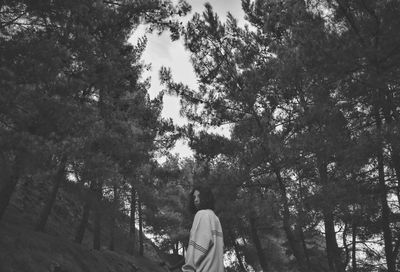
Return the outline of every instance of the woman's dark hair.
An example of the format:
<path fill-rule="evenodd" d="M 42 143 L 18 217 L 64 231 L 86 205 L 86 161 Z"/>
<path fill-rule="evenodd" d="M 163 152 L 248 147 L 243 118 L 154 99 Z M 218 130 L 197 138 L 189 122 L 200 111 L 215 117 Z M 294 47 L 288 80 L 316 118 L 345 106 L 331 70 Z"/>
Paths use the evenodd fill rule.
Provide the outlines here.
<path fill-rule="evenodd" d="M 208 209 L 214 210 L 214 197 L 212 192 L 210 188 L 201 186 L 195 186 L 190 193 L 189 198 L 189 211 L 193 214 L 194 214 L 199 210 Z M 194 204 L 194 192 L 197 191 L 201 194 L 199 195 L 200 199 L 200 205 L 198 209 L 196 207 Z"/>

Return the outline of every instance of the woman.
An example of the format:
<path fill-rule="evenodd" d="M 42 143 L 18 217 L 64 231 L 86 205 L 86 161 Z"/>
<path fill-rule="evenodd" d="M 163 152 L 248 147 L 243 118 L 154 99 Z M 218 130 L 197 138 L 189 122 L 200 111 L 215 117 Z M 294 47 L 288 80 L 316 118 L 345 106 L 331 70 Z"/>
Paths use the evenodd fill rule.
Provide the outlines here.
<path fill-rule="evenodd" d="M 190 194 L 190 207 L 191 211 L 195 216 L 190 233 L 190 237 L 184 265 L 183 264 L 182 271 L 185 272 L 224 272 L 223 257 L 223 235 L 220 222 L 214 211 L 214 199 L 211 191 L 209 188 L 195 187 Z"/>

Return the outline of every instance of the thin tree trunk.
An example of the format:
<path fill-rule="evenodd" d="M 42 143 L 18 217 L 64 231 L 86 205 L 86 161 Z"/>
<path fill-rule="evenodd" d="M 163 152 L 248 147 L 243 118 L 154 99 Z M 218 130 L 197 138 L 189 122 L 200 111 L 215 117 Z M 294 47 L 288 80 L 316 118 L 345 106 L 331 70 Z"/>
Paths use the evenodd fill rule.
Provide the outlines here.
<path fill-rule="evenodd" d="M 344 266 L 347 267 L 350 259 L 350 251 L 348 246 L 347 241 L 348 225 L 346 221 L 344 224 L 344 227 L 342 235 L 342 242 L 344 247 L 345 255 Z"/>
<path fill-rule="evenodd" d="M 303 251 L 305 254 L 306 259 L 307 263 L 307 265 L 310 269 L 310 271 L 314 271 L 314 270 L 311 263 L 308 252 L 305 238 L 303 229 L 301 225 L 299 225 L 299 235 L 301 240 L 302 248 L 303 246 Z"/>
<path fill-rule="evenodd" d="M 254 216 L 250 216 L 249 219 L 250 226 L 252 239 L 254 243 L 260 264 L 263 271 L 266 272 L 271 271 L 266 255 L 262 247 L 261 242 L 259 238 L 256 226 L 256 220 Z"/>
<path fill-rule="evenodd" d="M 142 203 L 140 198 L 140 196 L 138 200 L 139 218 L 139 255 L 142 256 L 144 255 L 144 247 L 143 242 L 144 244 L 143 237 L 143 222 L 142 207 Z"/>
<path fill-rule="evenodd" d="M 94 219 L 94 223 L 93 244 L 93 248 L 96 250 L 100 250 L 101 242 L 101 224 L 102 208 L 101 210 L 102 202 L 101 204 L 102 198 L 102 185 L 98 184 L 95 192 L 96 198 L 95 208 Z"/>
<path fill-rule="evenodd" d="M 395 171 L 397 182 L 396 191 L 398 204 L 400 205 L 400 148 L 396 142 L 395 137 L 398 135 L 389 135 L 388 139 L 391 147 L 391 160 L 393 167 Z M 400 120 L 392 120 L 395 118 L 393 118 L 391 113 L 396 111 L 394 108 L 392 101 L 393 97 L 391 96 L 390 96 L 386 98 L 386 102 L 384 106 L 382 107 L 385 120 L 389 128 L 393 126 L 393 121 L 395 121 L 395 125 Z M 396 260 L 398 252 L 393 252 L 394 256 L 392 257 Z M 376 113 L 377 117 L 378 119 L 379 117 L 379 113 Z M 395 243 L 400 243 L 400 238 L 399 240 Z M 378 125 L 381 126 L 381 124 Z"/>
<path fill-rule="evenodd" d="M 387 264 L 388 272 L 396 272 L 395 265 L 395 261 L 392 255 L 393 250 L 392 245 L 392 235 L 390 227 L 390 209 L 388 205 L 387 196 L 387 191 L 385 179 L 384 174 L 384 167 L 382 150 L 380 147 L 377 155 L 378 163 L 378 169 L 380 193 L 380 197 L 382 208 L 381 206 L 382 212 L 382 227 L 384 239 L 384 245 L 385 253 Z"/>
<path fill-rule="evenodd" d="M 328 203 L 325 204 L 322 210 L 323 214 L 324 221 L 325 235 L 326 247 L 328 262 L 329 267 L 332 272 L 344 272 L 345 268 L 341 258 L 341 251 L 338 246 L 336 236 L 334 217 L 331 206 L 330 200 L 328 198 Z M 322 186 L 326 188 L 328 184 L 327 165 L 325 162 L 321 161 L 318 156 L 318 169 Z"/>
<path fill-rule="evenodd" d="M 79 224 L 75 234 L 75 242 L 81 244 L 83 240 L 84 234 L 88 223 L 90 212 L 90 210 L 93 204 L 93 196 L 94 184 L 95 184 L 92 180 L 90 183 L 89 189 L 86 193 L 85 202 L 84 204 L 82 216 Z"/>
<path fill-rule="evenodd" d="M 301 219 L 306 217 L 303 205 L 303 198 L 302 189 L 303 187 L 301 177 L 299 180 L 299 194 L 300 202 L 299 211 L 299 215 L 297 218 L 298 233 L 306 260 L 307 264 L 307 267 L 309 267 L 310 271 L 314 271 L 314 269 L 311 263 L 308 250 L 303 228 L 304 223 L 303 223 Z"/>
<path fill-rule="evenodd" d="M 13 165 L 8 173 L 4 175 L 5 177 L 4 184 L 1 188 L 0 193 L 0 219 L 1 221 L 3 217 L 7 207 L 8 207 L 11 197 L 14 192 L 18 182 L 21 174 L 22 162 L 22 158 L 23 154 L 17 154 L 15 159 Z"/>
<path fill-rule="evenodd" d="M 301 272 L 309 272 L 310 268 L 307 264 L 305 252 L 300 240 L 296 236 L 296 235 L 292 230 L 290 223 L 290 214 L 288 201 L 287 196 L 286 188 L 285 186 L 279 170 L 275 169 L 275 173 L 277 178 L 280 190 L 282 200 L 283 204 L 283 227 L 285 232 L 291 249 L 297 261 L 298 267 Z"/>
<path fill-rule="evenodd" d="M 324 221 L 325 232 L 325 236 L 327 248 L 328 261 L 331 271 L 336 272 L 344 272 L 345 270 L 340 255 L 340 250 L 338 246 L 336 238 L 336 234 L 334 226 L 334 220 L 333 213 L 330 211 L 325 210 L 323 213 Z"/>
<path fill-rule="evenodd" d="M 109 249 L 112 251 L 116 250 L 115 249 L 115 229 L 116 219 L 116 215 L 118 211 L 118 204 L 119 200 L 118 195 L 118 190 L 116 185 L 114 185 L 113 188 L 114 199 L 113 200 L 113 205 L 111 213 L 111 217 L 110 236 L 110 242 Z"/>
<path fill-rule="evenodd" d="M 398 203 L 400 206 L 400 158 L 399 153 L 400 155 L 400 151 L 393 143 L 391 144 L 392 150 L 391 159 L 395 170 L 397 182 L 396 194 L 397 194 Z"/>
<path fill-rule="evenodd" d="M 50 196 L 47 200 L 40 214 L 39 219 L 34 230 L 43 232 L 45 228 L 46 224 L 51 212 L 52 207 L 53 207 L 56 200 L 57 194 L 59 190 L 60 186 L 65 179 L 65 172 L 66 160 L 67 160 L 66 156 L 63 156 L 61 160 L 56 173 L 53 178 L 53 187 Z"/>
<path fill-rule="evenodd" d="M 80 221 L 79 225 L 76 231 L 75 238 L 75 242 L 79 243 L 80 244 L 82 243 L 84 235 L 88 222 L 90 211 L 91 206 L 91 202 L 90 199 L 86 199 L 85 202 L 83 209 L 82 217 Z"/>
<path fill-rule="evenodd" d="M 395 171 L 397 183 L 396 189 L 397 201 L 400 206 L 400 147 L 396 141 L 397 135 L 389 134 L 388 138 L 391 148 L 391 160 L 393 167 Z M 397 124 L 400 120 L 399 116 L 397 112 L 393 103 L 393 97 L 392 93 L 388 92 L 386 98 L 384 105 L 382 106 L 384 117 L 388 127 L 392 129 L 392 126 L 397 126 Z M 392 260 L 396 260 L 399 252 L 400 246 L 400 236 L 398 235 L 394 244 L 392 247 L 393 248 L 391 256 Z"/>
<path fill-rule="evenodd" d="M 131 187 L 131 191 L 130 208 L 130 215 L 129 232 L 129 236 L 128 253 L 130 254 L 134 254 L 135 250 L 136 238 L 136 225 L 135 227 L 136 219 L 136 192 L 134 187 L 132 183 Z"/>
<path fill-rule="evenodd" d="M 353 272 L 357 272 L 357 268 L 356 251 L 356 236 L 357 226 L 354 219 L 353 218 L 352 229 L 352 270 Z"/>

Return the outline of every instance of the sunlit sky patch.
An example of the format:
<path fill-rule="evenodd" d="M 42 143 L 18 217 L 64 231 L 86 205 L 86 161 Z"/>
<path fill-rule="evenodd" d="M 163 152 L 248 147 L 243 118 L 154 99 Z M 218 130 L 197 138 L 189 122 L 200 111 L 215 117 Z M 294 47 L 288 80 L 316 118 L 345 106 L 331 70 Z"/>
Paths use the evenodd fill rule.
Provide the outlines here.
<path fill-rule="evenodd" d="M 165 32 L 160 35 L 156 33 L 146 33 L 146 26 L 142 25 L 134 32 L 129 41 L 135 44 L 138 38 L 146 35 L 148 42 L 143 55 L 143 61 L 146 63 L 151 63 L 151 69 L 143 74 L 144 78 L 151 77 L 151 86 L 149 92 L 150 98 L 154 98 L 162 89 L 159 78 L 159 71 L 162 66 L 170 67 L 174 81 L 184 83 L 193 89 L 197 89 L 197 80 L 190 61 L 190 54 L 185 50 L 182 39 L 173 42 L 170 38 L 169 33 Z M 202 0 L 186 0 L 192 7 L 192 12 L 181 19 L 184 24 L 191 18 L 195 12 L 201 13 L 205 10 L 204 6 L 206 2 L 210 3 L 214 10 L 218 15 L 221 21 L 225 21 L 229 11 L 238 21 L 238 25 L 244 26 L 244 13 L 241 6 L 241 0 L 212 0 L 208 1 Z M 172 119 L 176 125 L 182 125 L 187 124 L 187 120 L 179 114 L 180 106 L 178 97 L 165 95 L 163 100 L 164 104 L 162 113 L 162 117 Z M 193 152 L 184 140 L 179 140 L 171 151 L 171 153 L 177 153 L 182 157 L 187 157 L 192 156 Z M 213 132 L 225 135 L 229 135 L 229 127 L 223 127 L 221 128 L 214 128 Z"/>

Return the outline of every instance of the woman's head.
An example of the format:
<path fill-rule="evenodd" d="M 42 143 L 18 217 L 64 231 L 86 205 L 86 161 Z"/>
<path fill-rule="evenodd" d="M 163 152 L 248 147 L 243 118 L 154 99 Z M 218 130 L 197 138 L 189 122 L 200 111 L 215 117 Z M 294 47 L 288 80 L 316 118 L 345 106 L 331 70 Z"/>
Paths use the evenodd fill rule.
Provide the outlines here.
<path fill-rule="evenodd" d="M 189 208 L 191 213 L 195 214 L 197 211 L 205 209 L 209 209 L 214 210 L 214 198 L 211 189 L 207 187 L 197 186 L 195 187 L 194 187 L 190 194 L 189 201 Z"/>

